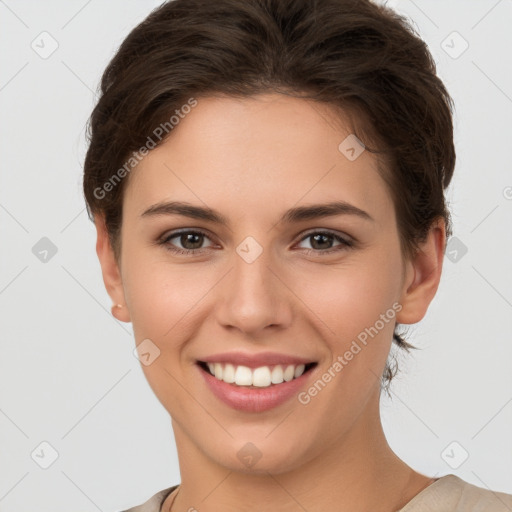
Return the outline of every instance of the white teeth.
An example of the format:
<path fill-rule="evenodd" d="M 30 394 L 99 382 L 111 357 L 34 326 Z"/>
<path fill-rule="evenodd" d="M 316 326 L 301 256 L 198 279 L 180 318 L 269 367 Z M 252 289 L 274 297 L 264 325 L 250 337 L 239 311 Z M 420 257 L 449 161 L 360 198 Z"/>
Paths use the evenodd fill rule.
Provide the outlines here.
<path fill-rule="evenodd" d="M 300 364 L 302 365 L 298 365 L 295 369 L 294 376 L 294 378 L 298 378 L 299 377 L 303 374 L 305 369 L 305 365 L 304 364 Z"/>
<path fill-rule="evenodd" d="M 271 382 L 271 373 L 269 367 L 261 367 L 254 369 L 252 377 L 252 385 L 259 387 L 266 387 L 270 386 Z"/>
<path fill-rule="evenodd" d="M 271 376 L 271 382 L 274 384 L 279 384 L 283 382 L 284 381 L 283 376 L 283 371 L 282 366 L 278 365 L 273 368 Z"/>
<path fill-rule="evenodd" d="M 239 386 L 253 386 L 263 388 L 279 384 L 290 381 L 301 376 L 305 370 L 305 364 L 293 365 L 275 365 L 272 369 L 268 366 L 264 366 L 252 369 L 242 365 L 238 366 L 228 363 L 207 363 L 210 373 L 218 379 L 231 384 L 235 384 Z"/>
<path fill-rule="evenodd" d="M 225 365 L 223 372 L 223 376 L 222 380 L 227 383 L 234 383 L 235 381 L 235 368 L 231 363 L 230 365 L 229 363 Z"/>
<path fill-rule="evenodd" d="M 284 371 L 283 377 L 286 382 L 290 381 L 294 378 L 294 374 L 295 368 L 293 365 L 288 365 Z"/>
<path fill-rule="evenodd" d="M 248 385 L 248 386 L 252 385 L 252 373 L 251 369 L 245 366 L 237 366 L 235 373 L 235 383 L 240 386 L 243 385 Z"/>

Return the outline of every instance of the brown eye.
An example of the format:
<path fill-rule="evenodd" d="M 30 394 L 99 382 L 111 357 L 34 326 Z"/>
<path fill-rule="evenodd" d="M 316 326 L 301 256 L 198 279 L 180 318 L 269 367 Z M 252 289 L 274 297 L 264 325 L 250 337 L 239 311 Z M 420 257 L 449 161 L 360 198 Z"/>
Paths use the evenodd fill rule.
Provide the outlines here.
<path fill-rule="evenodd" d="M 347 249 L 353 246 L 353 242 L 345 239 L 339 235 L 333 233 L 321 231 L 309 232 L 301 241 L 310 240 L 311 249 L 305 248 L 308 254 L 313 253 L 317 253 L 322 254 L 335 252 Z M 338 245 L 333 246 L 333 241 L 339 242 Z"/>
<path fill-rule="evenodd" d="M 199 249 L 203 242 L 204 235 L 197 233 L 186 233 L 184 234 L 178 235 L 180 243 L 182 244 L 184 248 L 188 250 L 192 250 Z"/>
<path fill-rule="evenodd" d="M 188 254 L 202 252 L 205 239 L 209 239 L 205 232 L 190 230 L 171 233 L 163 238 L 160 243 L 165 246 L 169 250 L 181 254 Z M 175 243 L 170 241 L 176 239 Z"/>

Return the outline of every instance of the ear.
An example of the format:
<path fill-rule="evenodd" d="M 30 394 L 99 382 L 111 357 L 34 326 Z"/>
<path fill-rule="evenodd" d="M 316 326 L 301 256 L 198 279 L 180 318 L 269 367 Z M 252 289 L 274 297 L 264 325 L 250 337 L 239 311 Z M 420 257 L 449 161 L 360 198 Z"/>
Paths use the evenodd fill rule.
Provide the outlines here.
<path fill-rule="evenodd" d="M 112 315 L 119 320 L 125 322 L 130 322 L 130 316 L 127 307 L 124 295 L 124 291 L 121 273 L 112 248 L 103 216 L 99 215 L 94 215 L 94 221 L 97 232 L 97 236 L 96 251 L 100 262 L 104 284 L 106 289 L 114 304 L 112 308 Z M 121 307 L 115 306 L 120 305 Z"/>
<path fill-rule="evenodd" d="M 446 241 L 445 220 L 441 218 L 433 222 L 425 241 L 420 246 L 418 251 L 411 261 L 407 261 L 405 276 L 400 302 L 402 309 L 396 315 L 397 323 L 406 324 L 413 324 L 419 322 L 425 315 L 429 306 L 437 291 L 441 276 Z"/>

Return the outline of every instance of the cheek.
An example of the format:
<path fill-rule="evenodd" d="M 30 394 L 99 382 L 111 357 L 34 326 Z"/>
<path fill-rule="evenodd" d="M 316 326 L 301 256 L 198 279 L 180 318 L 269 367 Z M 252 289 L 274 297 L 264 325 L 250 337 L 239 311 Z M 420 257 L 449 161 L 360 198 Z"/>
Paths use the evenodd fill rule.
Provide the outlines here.
<path fill-rule="evenodd" d="M 193 335 L 194 325 L 198 322 L 196 312 L 200 310 L 200 301 L 206 292 L 207 283 L 198 279 L 194 272 L 182 270 L 177 266 L 171 266 L 164 261 L 144 261 L 134 253 L 132 257 L 128 257 L 125 262 L 126 267 L 125 296 L 130 312 L 136 345 L 148 339 L 158 348 L 150 345 L 158 356 L 149 364 L 142 364 L 142 369 L 149 384 L 156 396 L 167 410 L 171 410 L 179 416 L 183 414 L 185 401 L 181 395 L 179 383 L 184 381 L 187 368 L 183 366 L 182 353 L 187 340 Z"/>
<path fill-rule="evenodd" d="M 204 294 L 208 284 L 199 280 L 191 272 L 167 265 L 163 262 L 153 262 L 145 266 L 140 262 L 135 262 L 125 285 L 126 299 L 129 306 L 133 327 L 138 342 L 140 337 L 147 338 L 154 338 L 167 343 L 173 338 L 174 328 L 179 329 L 181 338 L 183 335 L 183 329 L 188 323 L 188 317 Z"/>
<path fill-rule="evenodd" d="M 314 272 L 304 273 L 296 282 L 297 295 L 302 298 L 308 309 L 313 312 L 318 319 L 318 324 L 330 339 L 335 339 L 340 349 L 366 329 L 374 325 L 392 306 L 399 296 L 398 266 L 392 254 L 386 255 L 384 250 L 382 253 L 370 253 L 349 259 L 344 263 L 317 268 Z M 385 336 L 393 330 L 394 321 L 387 321 L 383 327 L 378 323 Z"/>
<path fill-rule="evenodd" d="M 212 292 L 226 269 L 213 268 L 206 263 L 171 263 L 165 254 L 159 254 L 156 250 L 146 251 L 134 247 L 125 260 L 125 273 L 123 277 L 126 299 L 129 309 L 135 337 L 137 344 L 146 339 L 150 339 L 158 346 L 160 353 L 157 363 L 170 371 L 182 373 L 185 365 L 190 363 L 187 353 L 189 340 L 196 336 L 208 313 L 207 304 L 211 304 Z M 151 366 L 143 368 L 148 373 L 157 373 Z"/>

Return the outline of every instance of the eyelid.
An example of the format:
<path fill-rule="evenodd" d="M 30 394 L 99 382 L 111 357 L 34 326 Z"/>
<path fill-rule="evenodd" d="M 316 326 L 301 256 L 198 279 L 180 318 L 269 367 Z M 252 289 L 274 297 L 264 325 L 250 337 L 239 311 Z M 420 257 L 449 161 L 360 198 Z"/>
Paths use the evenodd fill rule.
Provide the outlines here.
<path fill-rule="evenodd" d="M 321 235 L 325 235 L 331 238 L 336 242 L 333 247 L 322 250 L 320 249 L 300 248 L 296 249 L 305 253 L 305 254 L 316 258 L 327 257 L 334 254 L 342 254 L 353 249 L 357 248 L 357 242 L 351 237 L 347 235 L 337 233 L 337 232 L 326 229 L 314 229 L 303 234 L 301 239 L 295 245 L 299 244 L 317 234 Z"/>
<path fill-rule="evenodd" d="M 178 228 L 178 229 L 165 232 L 158 240 L 159 242 L 164 243 L 172 238 L 174 238 L 182 234 L 190 233 L 201 234 L 208 238 L 213 242 L 215 237 L 207 230 L 202 228 Z"/>
<path fill-rule="evenodd" d="M 303 240 L 309 236 L 313 234 L 326 234 L 334 237 L 338 237 L 342 239 L 348 243 L 356 243 L 355 239 L 349 235 L 343 232 L 340 232 L 326 228 L 313 228 L 301 234 L 301 239 L 300 237 L 299 242 Z"/>

